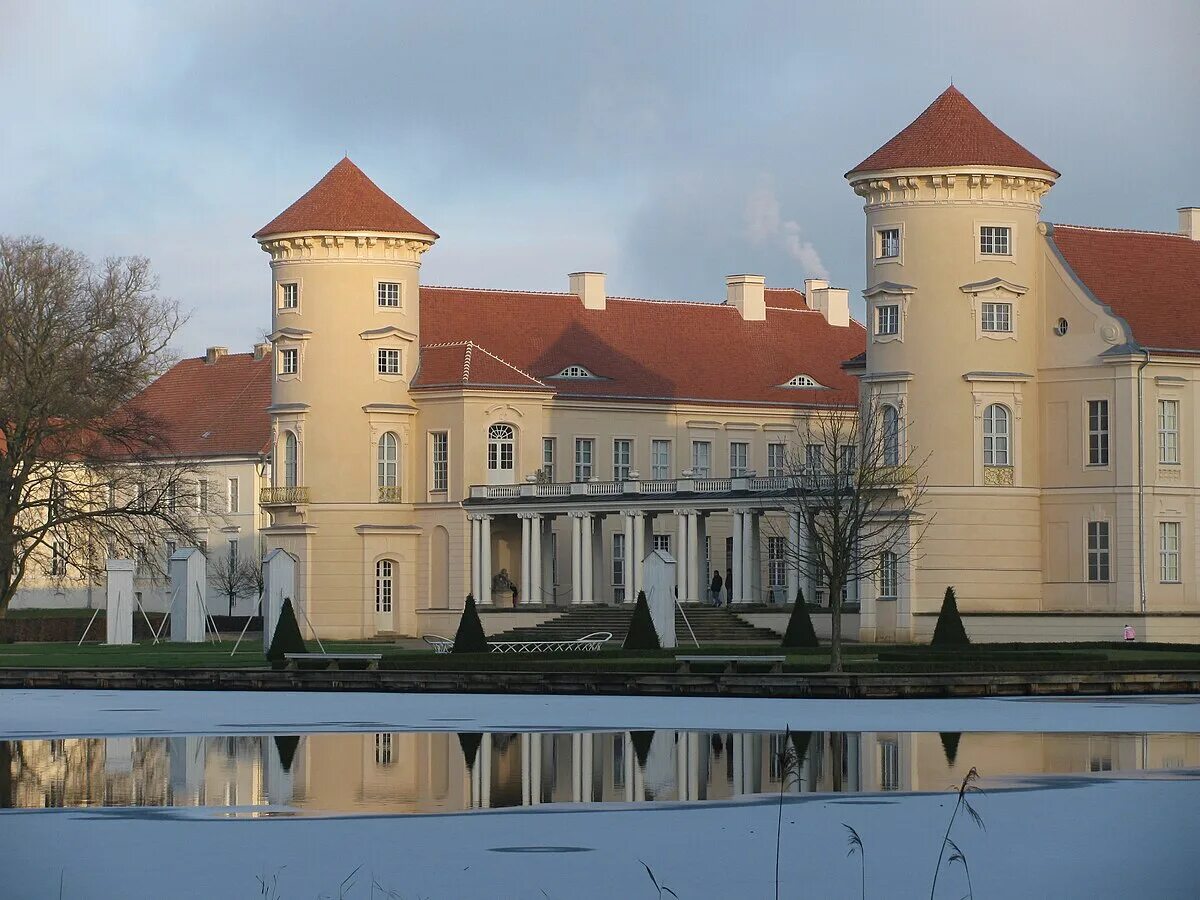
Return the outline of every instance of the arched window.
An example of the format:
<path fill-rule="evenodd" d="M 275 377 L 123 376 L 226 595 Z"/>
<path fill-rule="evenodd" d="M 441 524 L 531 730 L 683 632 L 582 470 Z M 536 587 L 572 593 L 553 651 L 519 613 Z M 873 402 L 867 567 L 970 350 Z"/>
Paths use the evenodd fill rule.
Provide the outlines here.
<path fill-rule="evenodd" d="M 787 381 L 784 386 L 791 387 L 813 388 L 823 386 L 810 375 L 801 373 L 796 375 Z"/>
<path fill-rule="evenodd" d="M 378 473 L 378 487 L 383 488 L 395 488 L 398 484 L 398 440 L 396 434 L 392 432 L 387 432 L 379 439 L 377 451 Z"/>
<path fill-rule="evenodd" d="M 392 613 L 393 593 L 393 579 L 394 563 L 390 560 L 385 559 L 376 562 L 375 601 L 377 614 L 388 614 Z"/>
<path fill-rule="evenodd" d="M 890 466 L 898 466 L 900 461 L 899 413 L 895 406 L 885 405 L 882 408 L 882 418 L 883 464 Z"/>
<path fill-rule="evenodd" d="M 512 473 L 514 465 L 514 453 L 515 431 L 511 425 L 505 424 L 495 424 L 489 427 L 488 444 L 488 457 L 487 462 L 489 472 L 494 474 L 500 472 Z"/>
<path fill-rule="evenodd" d="M 566 367 L 555 376 L 557 378 L 595 378 L 596 376 L 583 366 L 577 365 L 571 365 Z"/>
<path fill-rule="evenodd" d="M 1011 417 L 1008 408 L 1000 404 L 991 404 L 985 408 L 983 419 L 983 465 L 988 466 L 1010 466 L 1010 453 Z"/>
<path fill-rule="evenodd" d="M 296 436 L 292 431 L 286 431 L 284 441 L 284 483 L 286 487 L 296 487 L 298 482 L 298 449 Z"/>

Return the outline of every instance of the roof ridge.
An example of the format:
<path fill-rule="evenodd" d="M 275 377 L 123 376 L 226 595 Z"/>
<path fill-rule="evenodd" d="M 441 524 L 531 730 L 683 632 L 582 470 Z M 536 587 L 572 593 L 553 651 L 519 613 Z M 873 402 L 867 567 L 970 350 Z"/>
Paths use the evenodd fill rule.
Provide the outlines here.
<path fill-rule="evenodd" d="M 447 290 L 482 293 L 514 295 L 527 295 L 570 298 L 578 298 L 573 292 L 561 292 L 514 289 L 464 287 L 449 285 L 429 285 L 420 285 L 421 289 Z M 701 300 L 678 298 L 651 298 L 610 295 L 605 300 L 621 302 L 665 304 L 674 304 L 692 306 L 718 307 L 729 306 L 726 300 Z M 796 287 L 775 287 L 765 286 L 764 291 L 790 292 L 806 298 L 802 290 Z"/>
<path fill-rule="evenodd" d="M 1070 228 L 1083 230 L 1118 233 L 1139 234 L 1166 237 L 1171 237 L 1189 241 L 1193 240 L 1186 235 L 1173 232 L 1100 226 L 1083 225 L 1067 223 L 1050 223 L 1054 229 L 1061 228 Z"/>
<path fill-rule="evenodd" d="M 541 385 L 549 387 L 534 375 L 522 369 L 479 344 L 475 344 L 472 340 L 471 345 L 511 369 Z"/>
<path fill-rule="evenodd" d="M 475 345 L 472 341 L 467 341 L 464 355 L 463 370 L 463 375 L 462 382 L 465 384 L 469 382 L 470 372 L 472 360 L 472 352 Z"/>

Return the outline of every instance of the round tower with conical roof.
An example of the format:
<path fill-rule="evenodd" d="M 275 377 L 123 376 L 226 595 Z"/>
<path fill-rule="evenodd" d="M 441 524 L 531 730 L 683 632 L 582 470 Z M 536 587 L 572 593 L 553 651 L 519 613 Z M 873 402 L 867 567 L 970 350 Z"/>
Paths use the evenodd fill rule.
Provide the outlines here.
<path fill-rule="evenodd" d="M 908 126 L 845 175 L 865 204 L 868 338 L 862 389 L 876 404 L 886 430 L 895 422 L 897 457 L 925 463 L 927 527 L 918 550 L 902 566 L 896 595 L 877 602 L 873 638 L 920 639 L 932 626 L 919 613 L 935 613 L 946 585 L 954 585 L 964 610 L 987 610 L 996 601 L 1011 611 L 1040 608 L 1041 578 L 1036 374 L 1041 325 L 1037 285 L 1041 238 L 1038 229 L 1041 199 L 1060 174 L 991 123 L 957 88 L 950 87 Z"/>
<path fill-rule="evenodd" d="M 297 557 L 298 601 L 323 637 L 355 637 L 394 630 L 392 593 L 398 595 L 416 560 L 415 536 L 404 536 L 416 483 L 412 465 L 416 412 L 408 390 L 419 356 L 419 272 L 421 256 L 438 236 L 377 186 L 348 158 L 343 158 L 310 190 L 254 235 L 271 260 L 272 343 L 276 362 L 271 411 L 274 436 L 273 482 L 260 499 L 272 518 L 267 540 Z M 389 565 L 387 602 L 377 599 L 375 566 L 385 559 Z"/>

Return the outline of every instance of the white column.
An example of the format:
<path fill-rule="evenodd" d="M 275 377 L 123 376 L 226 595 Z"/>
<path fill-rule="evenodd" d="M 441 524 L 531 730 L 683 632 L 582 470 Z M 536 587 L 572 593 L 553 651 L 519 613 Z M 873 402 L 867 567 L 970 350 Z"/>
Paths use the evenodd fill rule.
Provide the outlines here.
<path fill-rule="evenodd" d="M 531 778 L 530 795 L 531 804 L 536 805 L 542 803 L 541 786 L 542 760 L 542 744 L 543 736 L 539 733 L 531 733 L 530 738 L 530 774 Z"/>
<path fill-rule="evenodd" d="M 582 762 L 583 753 L 582 744 L 583 734 L 577 732 L 571 734 L 571 770 L 572 800 L 577 803 L 582 801 L 583 797 Z"/>
<path fill-rule="evenodd" d="M 590 595 L 590 602 L 596 603 L 601 602 L 607 591 L 607 586 L 610 576 L 607 572 L 605 550 L 604 546 L 603 515 L 593 515 L 591 519 L 592 523 L 592 550 L 591 554 L 592 576 L 592 587 Z"/>
<path fill-rule="evenodd" d="M 491 802 L 492 734 L 488 732 L 483 732 L 476 765 L 480 768 L 480 806 L 484 808 L 490 808 Z"/>
<path fill-rule="evenodd" d="M 630 733 L 625 731 L 623 739 L 624 798 L 627 803 L 633 802 L 635 796 L 635 775 L 636 765 L 635 752 Z"/>
<path fill-rule="evenodd" d="M 687 599 L 688 593 L 688 510 L 675 510 L 678 519 L 677 530 L 676 557 L 677 601 L 683 602 Z"/>
<path fill-rule="evenodd" d="M 690 601 L 699 600 L 701 596 L 700 583 L 700 567 L 702 563 L 702 550 L 699 539 L 699 516 L 697 510 L 690 510 L 687 515 L 688 523 L 688 573 L 687 578 L 688 590 L 686 599 Z"/>
<path fill-rule="evenodd" d="M 491 516 L 485 515 L 481 517 L 480 528 L 481 563 L 480 568 L 480 589 L 482 598 L 477 598 L 478 602 L 491 603 L 492 575 L 491 528 Z"/>
<path fill-rule="evenodd" d="M 570 513 L 572 528 L 571 532 L 572 542 L 571 554 L 572 564 L 572 593 L 571 600 L 572 604 L 579 604 L 583 602 L 582 589 L 583 582 L 582 571 L 582 513 Z"/>
<path fill-rule="evenodd" d="M 676 732 L 676 768 L 677 800 L 682 801 L 693 799 L 689 795 L 690 780 L 688 776 L 687 763 L 687 732 Z"/>
<path fill-rule="evenodd" d="M 531 806 L 531 793 L 532 781 L 530 765 L 531 760 L 530 740 L 532 736 L 529 732 L 523 732 L 519 736 L 521 759 L 522 799 L 522 806 Z"/>
<path fill-rule="evenodd" d="M 470 592 L 477 602 L 482 602 L 482 593 L 480 589 L 481 555 L 481 543 L 480 539 L 481 529 L 480 518 L 476 515 L 469 515 L 471 530 L 471 561 Z"/>
<path fill-rule="evenodd" d="M 589 604 L 594 603 L 594 547 L 593 536 L 594 520 L 590 513 L 585 513 L 581 523 L 582 577 L 582 602 Z"/>
<path fill-rule="evenodd" d="M 629 600 L 636 600 L 637 593 L 644 589 L 644 560 L 646 553 L 646 517 L 640 512 L 633 515 L 634 524 L 633 548 L 632 552 L 633 592 Z"/>
<path fill-rule="evenodd" d="M 740 562 L 740 572 L 737 576 L 739 585 L 740 602 L 749 603 L 754 600 L 753 587 L 753 513 L 748 510 L 741 514 L 741 549 L 738 558 Z"/>
<path fill-rule="evenodd" d="M 580 789 L 583 802 L 590 802 L 594 801 L 593 789 L 594 735 L 590 732 L 581 734 L 581 746 Z"/>
<path fill-rule="evenodd" d="M 627 601 L 636 600 L 636 592 L 638 588 L 636 583 L 635 572 L 637 570 L 635 549 L 636 533 L 637 529 L 634 514 L 626 513 L 624 517 L 624 578 L 625 596 Z"/>
<path fill-rule="evenodd" d="M 707 516 L 703 513 L 697 512 L 692 522 L 692 529 L 695 533 L 694 542 L 698 548 L 695 560 L 694 569 L 697 575 L 693 588 L 693 599 L 704 601 L 709 597 L 708 589 L 711 572 L 709 568 L 710 561 L 705 551 L 707 540 Z"/>
<path fill-rule="evenodd" d="M 762 517 L 760 511 L 753 511 L 746 514 L 750 524 L 750 531 L 749 546 L 747 555 L 750 562 L 749 573 L 750 578 L 748 596 L 751 602 L 763 602 L 765 597 L 762 587 L 762 551 L 761 528 Z"/>
<path fill-rule="evenodd" d="M 732 581 L 727 587 L 731 603 L 741 602 L 742 596 L 741 583 L 743 568 L 743 513 L 734 509 L 731 513 L 731 527 L 733 542 L 731 568 L 733 569 L 732 576 Z"/>
<path fill-rule="evenodd" d="M 530 520 L 531 537 L 530 554 L 530 592 L 530 603 L 541 604 L 545 602 L 542 590 L 542 578 L 543 570 L 542 565 L 543 520 L 541 515 L 534 513 Z"/>
<path fill-rule="evenodd" d="M 521 553 L 521 568 L 520 601 L 523 605 L 531 602 L 532 556 L 532 515 L 523 512 L 520 516 L 522 534 Z"/>
<path fill-rule="evenodd" d="M 788 509 L 788 542 L 786 554 L 786 584 L 787 596 L 783 602 L 790 603 L 795 602 L 800 584 L 800 573 L 798 557 L 801 547 L 799 540 L 800 530 L 800 517 L 798 513 Z"/>

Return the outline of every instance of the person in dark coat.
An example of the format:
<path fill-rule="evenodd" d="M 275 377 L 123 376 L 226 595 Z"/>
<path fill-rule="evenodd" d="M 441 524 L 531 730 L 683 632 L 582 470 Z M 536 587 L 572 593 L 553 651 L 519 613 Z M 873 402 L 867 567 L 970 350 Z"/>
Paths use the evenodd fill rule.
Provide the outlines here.
<path fill-rule="evenodd" d="M 725 581 L 726 589 L 726 605 L 731 606 L 733 598 L 734 588 L 732 568 L 727 568 Z"/>
<path fill-rule="evenodd" d="M 710 586 L 710 592 L 712 604 L 717 607 L 721 606 L 721 591 L 724 583 L 719 571 L 714 570 L 712 580 Z"/>

